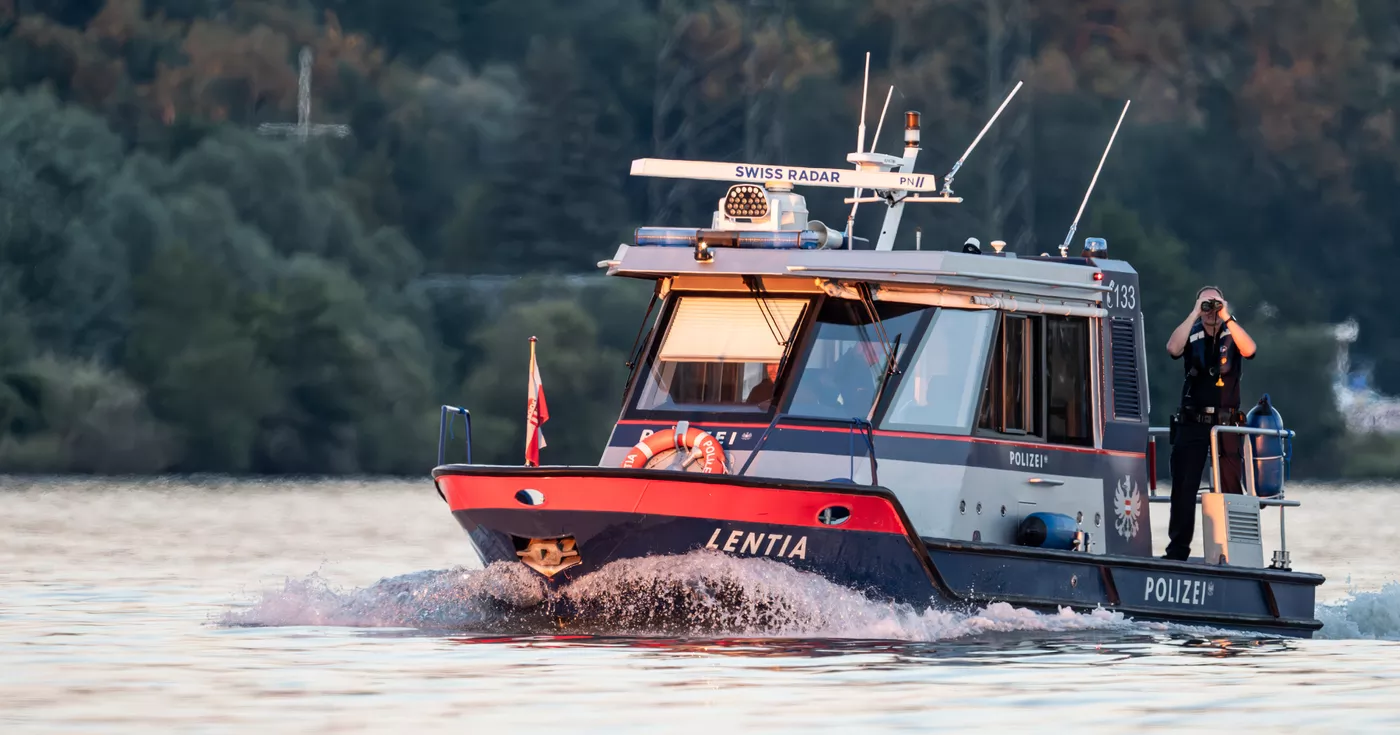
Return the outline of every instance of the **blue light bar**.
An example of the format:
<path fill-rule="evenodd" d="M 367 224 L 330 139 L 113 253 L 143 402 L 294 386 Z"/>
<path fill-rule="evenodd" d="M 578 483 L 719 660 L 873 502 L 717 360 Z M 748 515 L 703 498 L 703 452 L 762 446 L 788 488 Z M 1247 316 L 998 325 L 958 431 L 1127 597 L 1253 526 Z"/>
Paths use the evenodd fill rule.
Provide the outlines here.
<path fill-rule="evenodd" d="M 689 228 L 641 227 L 636 230 L 635 246 L 676 247 L 692 248 L 703 238 L 710 247 L 731 247 L 755 249 L 817 249 L 819 245 L 819 234 L 812 230 L 792 231 L 730 231 L 704 230 Z"/>

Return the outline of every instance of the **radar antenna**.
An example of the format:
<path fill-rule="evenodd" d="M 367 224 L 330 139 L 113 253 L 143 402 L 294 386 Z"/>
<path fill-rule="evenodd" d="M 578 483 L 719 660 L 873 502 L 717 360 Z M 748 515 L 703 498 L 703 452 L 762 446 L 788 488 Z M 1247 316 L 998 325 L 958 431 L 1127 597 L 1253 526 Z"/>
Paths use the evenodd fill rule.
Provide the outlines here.
<path fill-rule="evenodd" d="M 1094 188 L 1108 154 L 1129 108 L 1132 100 L 1127 100 L 1100 160 L 1078 212 L 1071 225 L 1063 243 L 1059 248 L 1061 257 L 1067 257 L 1069 246 Z"/>

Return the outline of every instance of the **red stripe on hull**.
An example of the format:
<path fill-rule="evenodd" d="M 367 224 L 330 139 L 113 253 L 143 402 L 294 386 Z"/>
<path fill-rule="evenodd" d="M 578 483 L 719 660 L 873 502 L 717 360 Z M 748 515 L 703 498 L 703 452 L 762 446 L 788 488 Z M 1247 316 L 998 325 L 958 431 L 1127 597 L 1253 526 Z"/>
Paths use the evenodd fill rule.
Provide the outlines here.
<path fill-rule="evenodd" d="M 1020 441 L 961 435 L 939 434 L 880 429 L 874 429 L 874 437 L 886 436 L 916 439 L 952 441 L 971 443 L 1024 447 L 1043 451 L 1134 457 L 1146 457 L 1145 452 L 1137 452 Z M 819 426 L 780 422 L 777 426 L 785 431 L 801 431 L 850 433 L 850 426 Z M 739 428 L 767 429 L 769 424 L 718 422 L 692 422 L 690 426 L 703 429 L 710 426 L 722 429 Z M 615 423 L 622 425 L 663 426 L 664 422 L 639 419 L 623 419 Z"/>
<path fill-rule="evenodd" d="M 610 477 L 487 475 L 441 475 L 436 479 L 452 511 L 469 511 L 476 509 L 607 512 L 712 519 L 718 521 L 762 523 L 827 529 L 906 534 L 905 527 L 893 505 L 884 497 L 809 490 L 798 490 L 640 478 Z M 823 525 L 816 517 L 821 510 L 836 504 L 851 509 L 850 518 L 838 526 Z M 516 500 L 516 493 L 525 488 L 538 490 L 546 498 L 540 506 L 528 506 Z"/>

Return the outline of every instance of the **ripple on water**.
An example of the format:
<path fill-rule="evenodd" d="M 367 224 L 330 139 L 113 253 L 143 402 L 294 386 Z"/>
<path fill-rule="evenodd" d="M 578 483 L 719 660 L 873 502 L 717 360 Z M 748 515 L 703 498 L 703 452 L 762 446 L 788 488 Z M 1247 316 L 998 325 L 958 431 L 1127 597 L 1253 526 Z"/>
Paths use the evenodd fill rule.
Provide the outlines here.
<path fill-rule="evenodd" d="M 996 730 L 1053 722 L 1059 729 L 1370 730 L 1400 729 L 1400 642 L 1400 588 L 1396 584 L 1398 488 L 1298 488 L 1309 511 L 1290 515 L 1288 533 L 1299 568 L 1327 575 L 1319 609 L 1326 637 L 1355 640 L 1294 641 L 1136 623 L 1106 612 L 1038 614 L 1003 605 L 956 612 L 890 605 L 768 561 L 698 555 L 681 563 L 644 559 L 609 567 L 551 594 L 535 574 L 517 563 L 479 569 L 443 567 L 474 561 L 467 541 L 428 482 L 158 483 L 46 480 L 17 491 L 0 479 L 0 731 L 99 729 L 105 732 L 210 729 L 257 732 L 556 729 L 586 732 L 656 731 L 870 731 L 882 728 Z M 553 604 L 572 606 L 586 615 L 585 626 L 561 631 L 547 613 Z M 638 601 L 660 594 L 675 603 L 664 615 Z M 228 597 L 252 582 L 258 591 L 233 608 Z M 387 570 L 431 570 L 382 579 Z"/>

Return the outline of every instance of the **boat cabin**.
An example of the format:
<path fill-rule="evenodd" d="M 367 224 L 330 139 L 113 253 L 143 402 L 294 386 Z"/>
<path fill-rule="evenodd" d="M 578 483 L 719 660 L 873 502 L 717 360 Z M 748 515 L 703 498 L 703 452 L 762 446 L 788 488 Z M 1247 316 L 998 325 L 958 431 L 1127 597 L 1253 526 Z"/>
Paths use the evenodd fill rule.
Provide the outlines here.
<path fill-rule="evenodd" d="M 657 317 L 636 352 L 622 413 L 599 464 L 616 467 L 646 436 L 682 425 L 710 433 L 722 449 L 724 471 L 747 476 L 878 484 L 894 492 L 921 536 L 1015 545 L 1022 520 L 1036 511 L 1076 519 L 1084 552 L 1151 556 L 1147 482 L 1148 404 L 1137 274 L 1128 263 L 1108 258 L 1104 241 L 1092 237 L 1077 257 L 984 252 L 972 241 L 960 251 L 893 249 L 893 234 L 875 247 L 807 218 L 806 205 L 785 180 L 731 185 L 708 228 L 642 228 L 604 266 L 609 275 L 655 280 Z M 647 466 L 691 469 L 686 451 L 648 454 Z M 744 181 L 745 166 L 694 177 Z M 634 162 L 634 173 L 663 176 L 654 161 Z M 820 178 L 822 170 L 786 169 L 784 178 Z"/>

